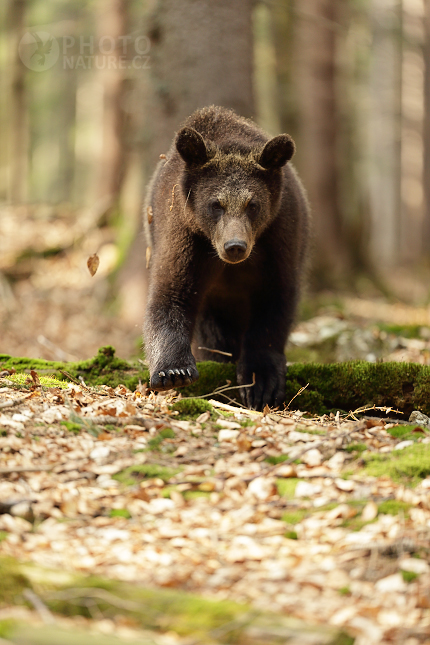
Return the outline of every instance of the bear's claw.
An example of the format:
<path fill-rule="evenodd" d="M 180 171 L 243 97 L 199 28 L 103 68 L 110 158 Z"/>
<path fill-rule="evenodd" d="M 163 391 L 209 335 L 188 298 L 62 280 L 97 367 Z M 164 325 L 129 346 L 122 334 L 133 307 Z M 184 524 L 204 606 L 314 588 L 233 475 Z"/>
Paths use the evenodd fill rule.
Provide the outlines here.
<path fill-rule="evenodd" d="M 174 368 L 157 371 L 150 377 L 150 388 L 160 391 L 172 389 L 174 387 L 183 387 L 189 385 L 197 379 L 199 375 L 197 370 L 194 366 L 188 367 Z"/>

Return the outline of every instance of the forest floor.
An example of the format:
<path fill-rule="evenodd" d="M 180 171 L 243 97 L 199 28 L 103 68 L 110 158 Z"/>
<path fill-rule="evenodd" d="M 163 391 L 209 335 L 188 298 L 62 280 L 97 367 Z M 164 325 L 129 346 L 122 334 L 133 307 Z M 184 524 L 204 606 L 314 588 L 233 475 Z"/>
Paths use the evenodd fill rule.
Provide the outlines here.
<path fill-rule="evenodd" d="M 306 623 L 341 629 L 355 638 L 356 645 L 430 643 L 430 419 L 408 425 L 392 420 L 335 416 L 306 419 L 302 412 L 264 414 L 194 399 L 179 402 L 174 392 L 156 396 L 143 386 L 133 393 L 124 387 L 84 387 L 71 383 L 56 387 L 29 386 L 20 389 L 4 374 L 0 383 L 0 537 L 0 555 L 35 564 L 47 570 L 86 573 L 150 587 L 179 589 L 213 599 L 245 603 L 257 612 L 275 612 L 301 619 Z M 138 641 L 140 622 L 127 616 L 126 607 L 115 594 L 109 599 L 76 585 L 66 591 L 76 613 L 92 616 L 91 629 L 120 637 L 124 630 Z M 39 617 L 24 617 L 28 621 L 56 620 L 48 609 L 56 595 L 44 597 L 42 592 L 16 596 L 14 610 L 10 603 L 0 611 L 0 628 L 6 617 L 23 620 L 21 602 L 36 608 Z M 169 630 L 171 642 L 223 642 L 230 629 L 227 624 L 200 640 L 172 625 Z M 348 643 L 315 631 L 304 637 L 300 625 L 288 633 L 289 643 Z M 262 642 L 276 642 L 269 628 Z M 13 643 L 13 630 L 10 626 L 3 635 Z"/>

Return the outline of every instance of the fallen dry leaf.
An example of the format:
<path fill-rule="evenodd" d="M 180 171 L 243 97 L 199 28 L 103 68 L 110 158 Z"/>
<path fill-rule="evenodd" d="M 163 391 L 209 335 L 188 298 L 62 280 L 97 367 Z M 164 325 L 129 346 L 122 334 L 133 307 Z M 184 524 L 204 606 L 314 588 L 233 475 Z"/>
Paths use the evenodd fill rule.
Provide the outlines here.
<path fill-rule="evenodd" d="M 94 254 L 90 256 L 87 260 L 87 266 L 92 277 L 95 275 L 99 267 L 100 261 L 99 257 L 96 252 Z"/>

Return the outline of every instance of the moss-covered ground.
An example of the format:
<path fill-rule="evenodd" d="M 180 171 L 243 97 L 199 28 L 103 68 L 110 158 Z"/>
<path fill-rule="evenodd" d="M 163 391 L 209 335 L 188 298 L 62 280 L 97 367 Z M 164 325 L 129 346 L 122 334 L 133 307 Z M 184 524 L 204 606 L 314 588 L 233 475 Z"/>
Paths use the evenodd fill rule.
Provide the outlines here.
<path fill-rule="evenodd" d="M 157 589 L 147 589 L 137 585 L 94 576 L 46 570 L 34 565 L 20 563 L 10 558 L 2 557 L 0 561 L 0 574 L 2 581 L 0 588 L 0 608 L 13 604 L 29 606 L 24 590 L 31 590 L 50 611 L 60 616 L 92 618 L 95 610 L 106 619 L 118 619 L 119 614 L 125 624 L 157 633 L 171 631 L 183 637 L 191 636 L 194 643 L 220 643 L 241 644 L 249 641 L 248 628 L 264 629 L 268 643 L 277 643 L 280 635 L 286 641 L 313 635 L 312 642 L 319 642 L 323 645 L 353 645 L 353 639 L 336 628 L 302 625 L 295 619 L 253 610 L 248 605 L 226 600 L 211 600 L 182 591 Z M 41 632 L 38 626 L 33 631 L 24 621 L 11 618 L 0 620 L 0 637 L 14 643 L 53 645 L 60 642 L 70 645 L 83 641 L 78 638 L 83 632 L 73 637 L 69 629 L 67 633 L 53 627 L 53 632 Z M 98 645 L 112 645 L 123 641 L 110 637 L 106 639 L 98 633 L 89 639 Z M 154 642 L 148 636 L 148 640 L 129 640 L 133 644 L 149 645 Z"/>
<path fill-rule="evenodd" d="M 313 413 L 321 414 L 331 411 L 353 411 L 364 406 L 388 406 L 400 411 L 406 416 L 415 409 L 430 415 L 430 367 L 412 363 L 369 363 L 361 360 L 343 363 L 319 364 L 293 364 L 288 368 L 286 405 L 306 385 L 306 389 L 294 400 L 294 407 Z M 77 380 L 81 376 L 85 383 L 93 385 L 106 385 L 114 387 L 121 383 L 133 391 L 139 383 L 148 383 L 149 374 L 139 363 L 133 364 L 116 357 L 114 347 L 103 347 L 93 359 L 76 363 L 65 363 L 13 357 L 4 354 L 0 355 L 0 366 L 1 370 L 13 368 L 20 372 L 34 369 L 40 374 L 49 376 L 60 381 L 66 379 L 60 370 L 66 371 Z M 181 390 L 184 397 L 209 396 L 217 388 L 229 384 L 236 386 L 235 365 L 204 361 L 198 365 L 200 377 L 195 383 Z M 189 404 L 183 403 L 182 416 L 191 413 L 185 409 Z M 238 395 L 236 390 L 230 390 L 227 395 L 233 398 Z M 201 401 L 199 411 L 206 410 L 205 404 Z"/>

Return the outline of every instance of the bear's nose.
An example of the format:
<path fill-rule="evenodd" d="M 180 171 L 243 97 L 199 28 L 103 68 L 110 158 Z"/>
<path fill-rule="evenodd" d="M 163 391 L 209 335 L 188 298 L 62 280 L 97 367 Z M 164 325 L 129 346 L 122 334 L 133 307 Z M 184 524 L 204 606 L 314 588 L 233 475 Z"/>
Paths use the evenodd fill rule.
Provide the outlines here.
<path fill-rule="evenodd" d="M 247 248 L 247 244 L 244 240 L 240 240 L 235 237 L 224 244 L 224 249 L 229 260 L 233 262 L 237 262 L 244 258 Z"/>

